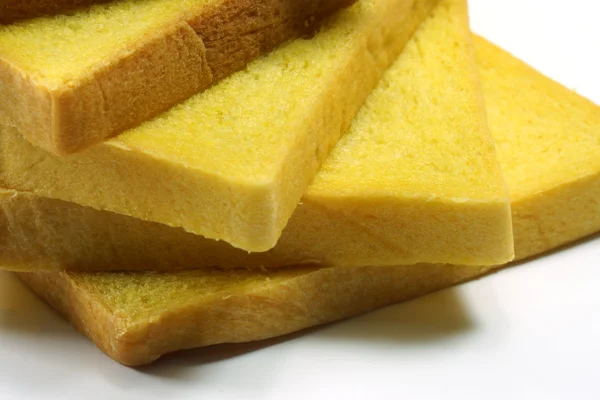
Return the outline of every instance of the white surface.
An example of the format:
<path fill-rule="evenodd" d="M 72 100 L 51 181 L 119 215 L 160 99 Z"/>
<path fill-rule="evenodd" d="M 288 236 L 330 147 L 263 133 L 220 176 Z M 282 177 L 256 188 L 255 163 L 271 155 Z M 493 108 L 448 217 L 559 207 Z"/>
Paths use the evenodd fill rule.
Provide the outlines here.
<path fill-rule="evenodd" d="M 163 399 L 308 398 L 379 399 L 600 399 L 600 266 L 600 242 L 598 238 L 469 284 L 379 311 L 363 317 L 315 330 L 280 343 L 267 345 L 233 346 L 193 351 L 169 357 L 141 371 L 125 368 L 110 360 L 31 295 L 12 275 L 0 272 L 0 399 Z M 473 30 L 501 45 L 552 77 L 600 103 L 599 61 L 600 31 L 597 20 L 600 8 L 595 1 L 472 0 Z"/>

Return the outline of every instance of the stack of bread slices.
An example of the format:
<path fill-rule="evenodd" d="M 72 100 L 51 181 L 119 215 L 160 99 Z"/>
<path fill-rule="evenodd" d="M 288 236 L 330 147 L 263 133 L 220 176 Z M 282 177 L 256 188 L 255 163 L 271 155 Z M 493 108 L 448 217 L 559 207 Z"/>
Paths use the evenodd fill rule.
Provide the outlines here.
<path fill-rule="evenodd" d="M 600 108 L 544 76 L 470 30 L 466 0 L 72 0 L 27 2 L 4 0 L 0 2 L 0 268 L 16 272 L 23 281 L 113 359 L 130 366 L 144 365 L 171 351 L 210 345 L 261 340 L 362 313 L 479 277 L 513 261 L 532 257 L 600 230 Z"/>

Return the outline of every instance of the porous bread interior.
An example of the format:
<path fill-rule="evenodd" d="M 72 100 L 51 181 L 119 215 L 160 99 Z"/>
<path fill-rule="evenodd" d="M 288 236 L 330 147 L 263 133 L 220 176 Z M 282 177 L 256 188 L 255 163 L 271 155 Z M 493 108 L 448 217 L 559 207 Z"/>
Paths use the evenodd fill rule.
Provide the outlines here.
<path fill-rule="evenodd" d="M 305 274 L 315 269 L 296 267 L 272 273 L 242 270 L 224 271 L 213 269 L 182 271 L 168 274 L 155 272 L 135 273 L 120 272 L 110 273 L 94 273 L 75 275 L 77 285 L 96 299 L 114 315 L 119 315 L 126 324 L 134 324 L 156 316 L 164 311 L 180 307 L 184 308 L 196 303 L 206 302 L 216 299 L 242 293 L 250 296 L 253 291 L 271 286 L 276 287 L 286 280 Z"/>
<path fill-rule="evenodd" d="M 504 50 L 485 42 L 483 38 L 476 38 L 476 42 L 482 84 L 487 104 L 487 111 L 490 124 L 496 133 L 494 137 L 503 172 L 510 185 L 511 198 L 515 203 L 553 189 L 563 183 L 599 174 L 600 168 L 600 110 L 596 104 L 546 77 L 516 58 L 508 56 Z"/>
<path fill-rule="evenodd" d="M 269 338 L 366 312 L 391 303 L 405 300 L 473 278 L 489 270 L 480 268 L 437 265 L 348 268 L 295 269 L 264 274 L 253 273 L 249 283 L 245 272 L 197 271 L 174 274 L 119 274 L 120 291 L 115 293 L 114 278 L 104 273 L 80 275 L 76 273 L 20 274 L 21 278 L 55 307 L 67 313 L 77 328 L 89 336 L 107 354 L 123 364 L 137 366 L 149 363 L 172 351 L 221 343 L 238 343 Z M 225 278 L 231 285 L 224 283 L 222 274 L 228 274 Z M 157 295 L 149 300 L 148 295 Z"/>
<path fill-rule="evenodd" d="M 512 205 L 515 248 L 517 260 L 530 257 L 600 231 L 600 132 L 600 106 L 546 77 L 526 64 L 482 38 L 475 37 L 479 69 L 490 125 L 496 145 L 499 160 L 509 187 Z"/>
<path fill-rule="evenodd" d="M 507 191 L 487 123 L 468 23 L 466 5 L 459 1 L 442 1 L 409 42 L 396 63 L 388 70 L 355 119 L 349 133 L 341 139 L 319 171 L 307 194 L 307 198 L 375 198 L 441 201 L 461 203 L 480 202 L 507 202 Z M 451 53 L 443 50 L 452 47 Z"/>
<path fill-rule="evenodd" d="M 23 21 L 0 27 L 0 57 L 34 79 L 48 89 L 55 89 L 66 83 L 73 84 L 99 63 L 113 61 L 116 48 L 125 54 L 138 44 L 141 38 L 148 38 L 162 31 L 165 27 L 186 19 L 192 10 L 218 2 L 219 0 L 130 0 L 126 1 L 115 1 L 84 8 L 70 14 L 49 16 Z"/>

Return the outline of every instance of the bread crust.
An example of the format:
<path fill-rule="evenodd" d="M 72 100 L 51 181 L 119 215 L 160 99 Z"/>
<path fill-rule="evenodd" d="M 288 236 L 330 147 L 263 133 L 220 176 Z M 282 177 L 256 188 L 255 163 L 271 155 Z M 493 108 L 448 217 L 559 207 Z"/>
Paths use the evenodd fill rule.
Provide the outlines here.
<path fill-rule="evenodd" d="M 187 20 L 171 24 L 166 21 L 164 29 L 142 42 L 133 50 L 116 51 L 114 57 L 91 69 L 88 74 L 55 89 L 49 89 L 21 71 L 0 55 L 0 122 L 16 127 L 32 143 L 56 154 L 65 155 L 80 151 L 151 118 L 239 70 L 260 55 L 268 52 L 287 40 L 310 33 L 323 20 L 334 12 L 355 2 L 355 0 L 330 0 L 324 5 L 318 0 L 224 0 L 214 5 L 201 7 Z"/>
<path fill-rule="evenodd" d="M 25 1 L 21 0 L 0 0 L 0 24 L 8 24 L 21 19 L 32 18 L 44 15 L 51 15 L 75 9 L 75 8 L 110 1 L 108 0 L 29 0 Z"/>
<path fill-rule="evenodd" d="M 107 355 L 124 365 L 139 366 L 153 362 L 165 354 L 175 351 L 225 343 L 237 343 L 263 340 L 361 314 L 394 303 L 411 299 L 485 274 L 489 269 L 469 267 L 451 267 L 444 264 L 383 267 L 303 269 L 299 267 L 282 273 L 290 275 L 270 282 L 267 275 L 257 276 L 257 282 L 244 289 L 218 292 L 208 298 L 201 296 L 177 307 L 169 307 L 154 315 L 146 315 L 132 321 L 124 315 L 110 311 L 103 303 L 102 295 L 95 295 L 84 286 L 75 273 L 18 273 L 19 277 L 37 294 L 62 314 L 81 332 L 87 336 Z"/>

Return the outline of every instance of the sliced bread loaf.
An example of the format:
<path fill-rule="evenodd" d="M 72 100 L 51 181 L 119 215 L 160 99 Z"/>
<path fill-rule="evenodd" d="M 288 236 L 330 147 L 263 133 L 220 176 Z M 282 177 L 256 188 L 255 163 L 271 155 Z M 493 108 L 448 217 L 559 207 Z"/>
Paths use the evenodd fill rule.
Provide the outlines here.
<path fill-rule="evenodd" d="M 9 265 L 30 269 L 129 270 L 141 269 L 170 270 L 217 266 L 224 268 L 270 268 L 311 263 L 330 266 L 353 266 L 413 264 L 422 262 L 473 265 L 497 265 L 513 260 L 513 245 L 508 194 L 488 131 L 464 0 L 443 1 L 422 26 L 367 101 L 348 133 L 337 145 L 303 198 L 275 248 L 267 252 L 249 254 L 224 243 L 204 238 L 162 225 L 33 195 L 8 191 L 3 194 L 6 214 L 10 213 L 4 253 Z"/>
<path fill-rule="evenodd" d="M 500 162 L 510 189 L 513 217 L 515 248 L 517 258 L 522 259 L 577 240 L 600 230 L 600 107 L 594 103 L 541 74 L 529 66 L 481 38 L 476 36 L 475 41 L 482 84 L 486 101 L 489 122 L 492 129 Z"/>
<path fill-rule="evenodd" d="M 69 157 L 54 156 L 29 144 L 15 129 L 5 128 L 0 134 L 0 179 L 8 188 L 26 191 L 185 229 L 189 232 L 224 241 L 247 251 L 265 251 L 273 248 L 302 196 L 341 135 L 347 131 L 354 117 L 387 68 L 395 59 L 419 25 L 430 12 L 437 0 L 362 0 L 332 19 L 312 40 L 297 39 L 214 86 L 156 118 L 111 140 Z"/>
<path fill-rule="evenodd" d="M 191 271 L 172 274 L 149 273 L 21 273 L 21 277 L 38 294 L 70 319 L 77 328 L 88 336 L 108 355 L 125 364 L 138 365 L 151 362 L 167 352 L 219 343 L 259 340 L 358 314 L 374 308 L 420 295 L 486 273 L 485 269 L 451 266 L 415 265 L 398 267 L 330 268 L 294 268 L 268 273 L 241 271 Z M 511 191 L 514 195 L 514 225 L 517 259 L 538 254 L 600 230 L 600 162 L 596 156 L 600 148 L 600 109 L 596 105 L 543 76 L 510 55 L 480 38 L 476 38 L 478 59 L 492 128 Z"/>

